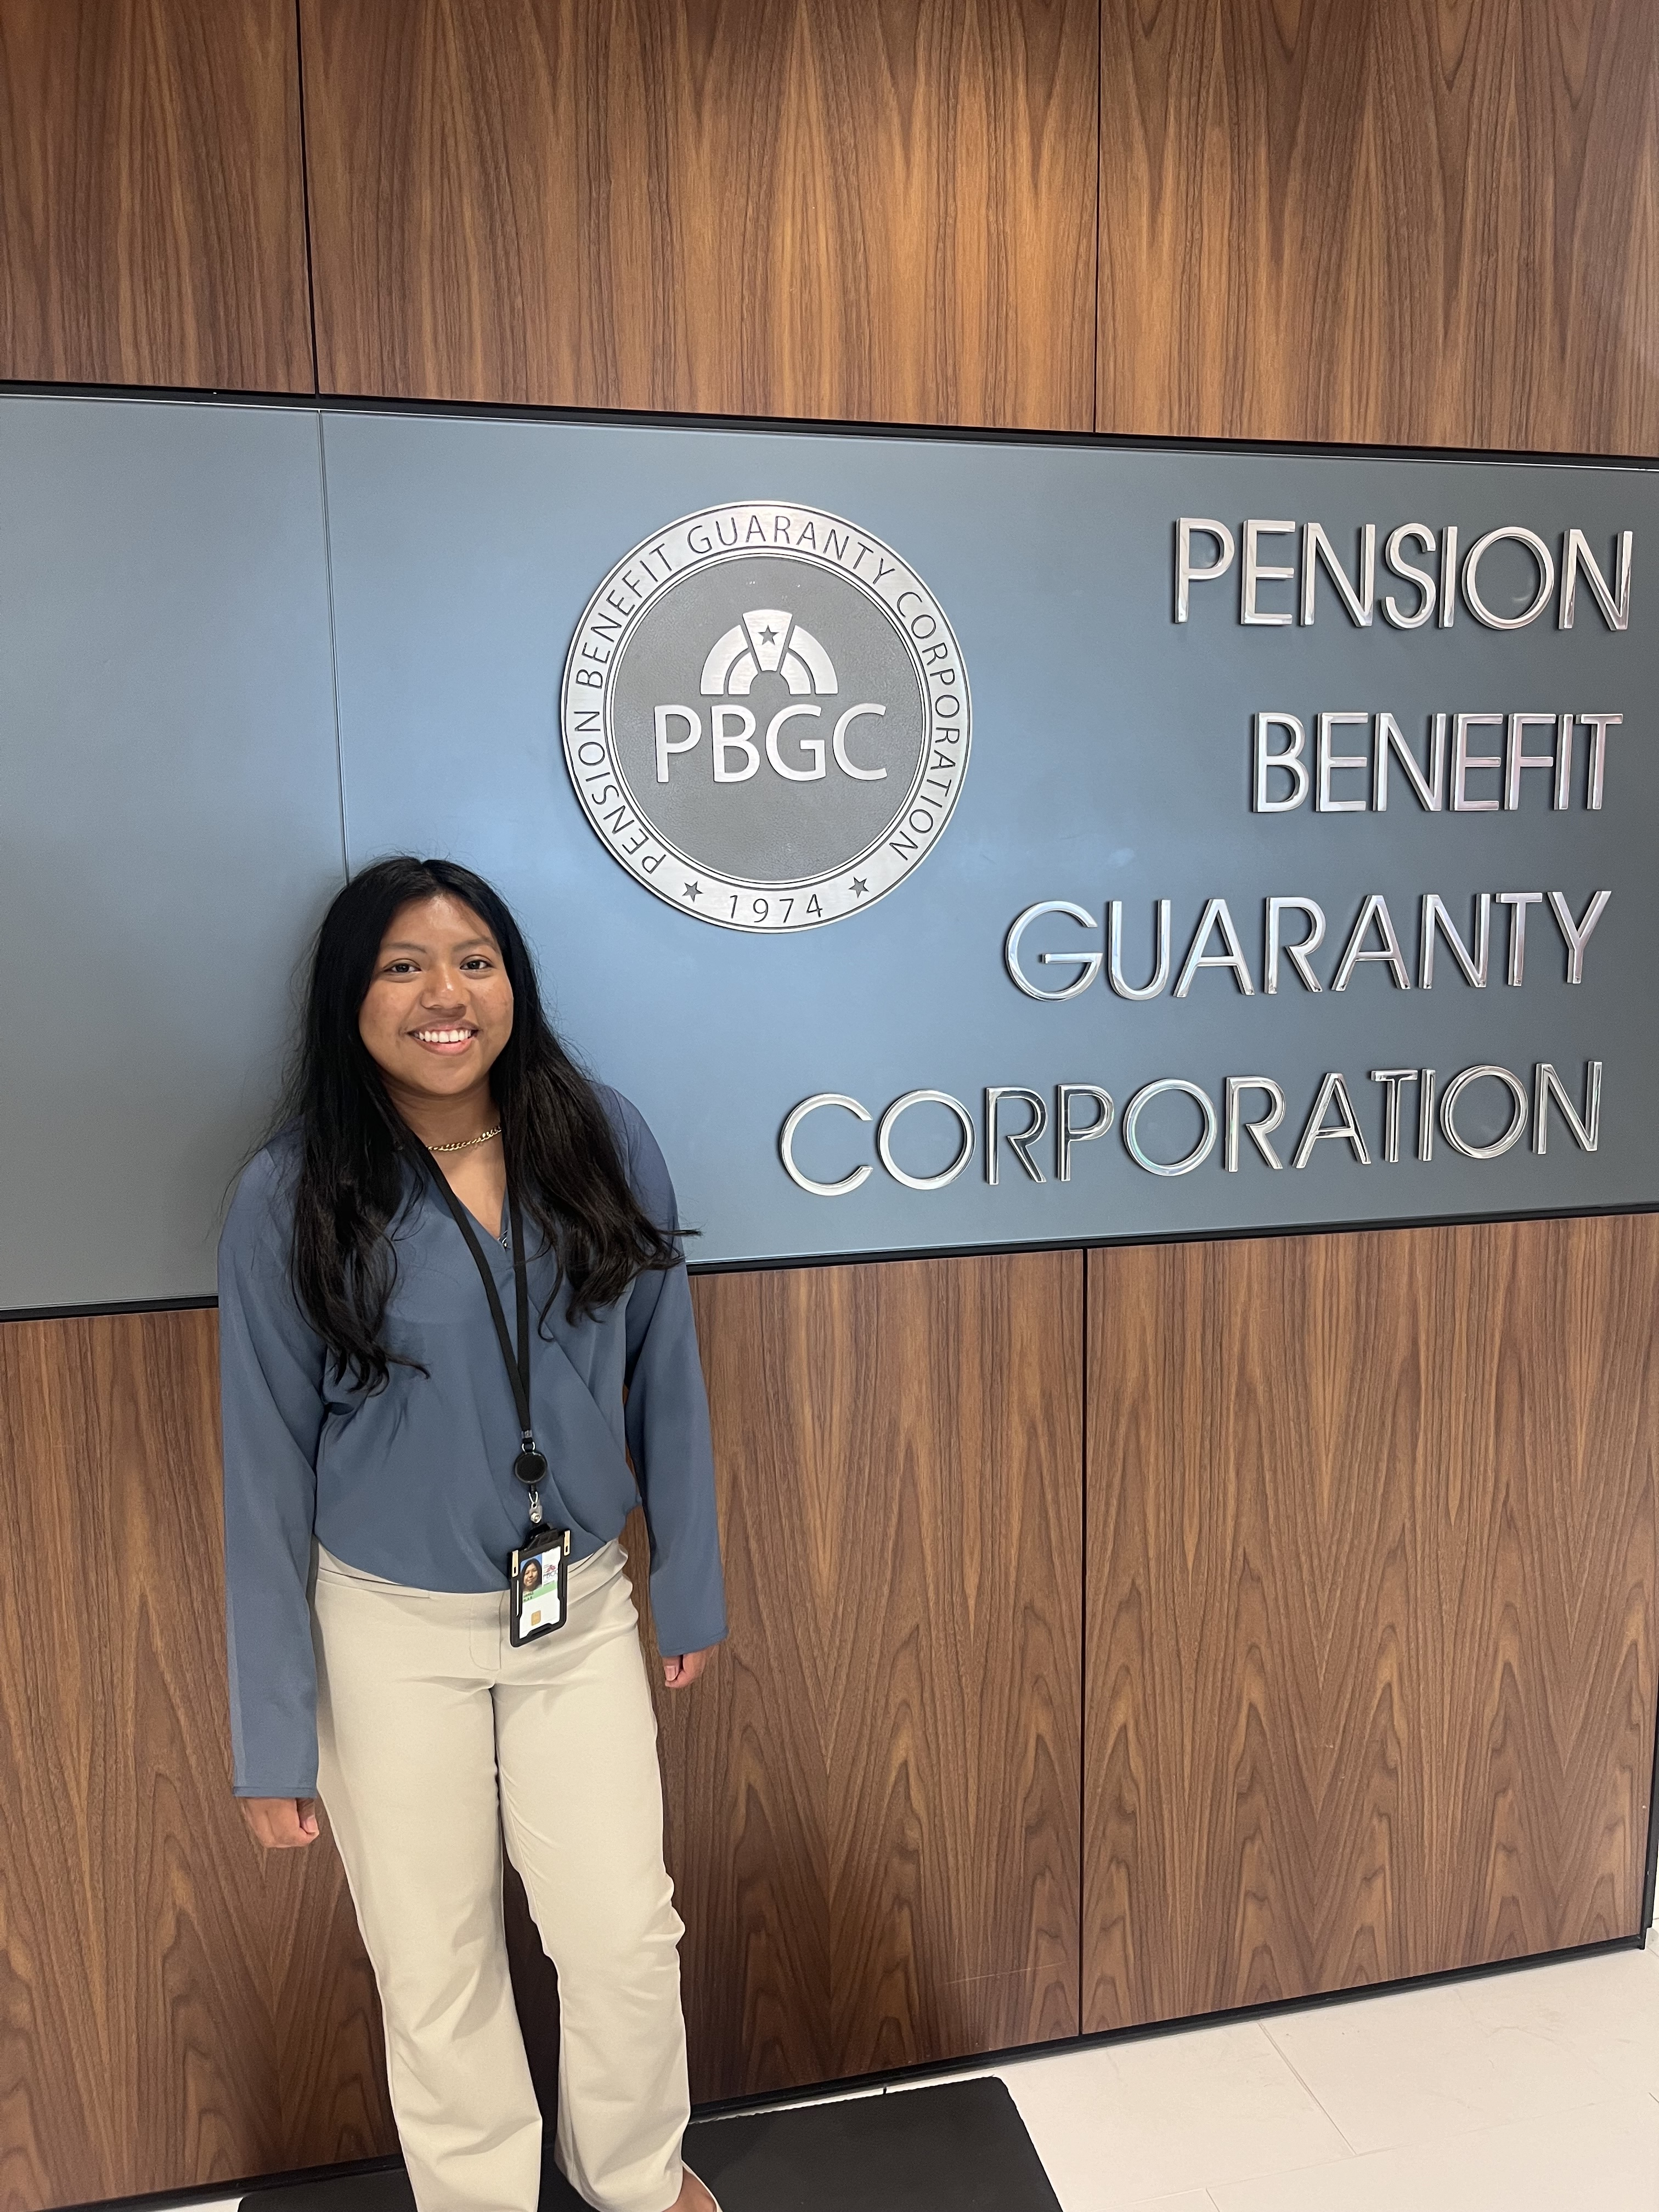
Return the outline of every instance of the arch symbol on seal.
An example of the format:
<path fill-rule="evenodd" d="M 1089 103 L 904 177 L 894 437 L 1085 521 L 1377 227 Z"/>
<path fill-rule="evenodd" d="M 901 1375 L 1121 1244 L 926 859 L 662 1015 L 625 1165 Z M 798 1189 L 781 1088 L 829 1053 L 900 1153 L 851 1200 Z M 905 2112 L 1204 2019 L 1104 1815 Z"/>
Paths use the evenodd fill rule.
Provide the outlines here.
<path fill-rule="evenodd" d="M 717 641 L 704 663 L 700 688 L 703 696 L 747 696 L 762 671 L 776 672 L 783 677 L 792 695 L 834 694 L 838 688 L 834 665 L 822 644 L 783 610 L 750 611 Z"/>

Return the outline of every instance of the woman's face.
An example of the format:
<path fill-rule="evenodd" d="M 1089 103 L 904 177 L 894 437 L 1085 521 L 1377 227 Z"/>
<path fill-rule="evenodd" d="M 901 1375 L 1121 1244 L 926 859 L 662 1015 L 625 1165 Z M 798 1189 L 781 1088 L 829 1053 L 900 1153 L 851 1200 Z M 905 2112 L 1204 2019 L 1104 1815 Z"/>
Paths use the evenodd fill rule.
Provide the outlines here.
<path fill-rule="evenodd" d="M 389 1091 L 441 1100 L 455 1097 L 481 1082 L 512 1034 L 514 1003 L 498 945 L 483 919 L 455 898 L 444 895 L 410 902 L 398 910 L 387 929 L 358 1018 L 362 1042 L 386 1079 Z"/>

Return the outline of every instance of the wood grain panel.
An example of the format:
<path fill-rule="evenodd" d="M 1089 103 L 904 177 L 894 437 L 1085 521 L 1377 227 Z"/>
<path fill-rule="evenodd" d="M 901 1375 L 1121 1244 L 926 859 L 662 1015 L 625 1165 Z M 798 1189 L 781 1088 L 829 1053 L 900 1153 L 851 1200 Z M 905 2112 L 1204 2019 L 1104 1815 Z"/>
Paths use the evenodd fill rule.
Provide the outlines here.
<path fill-rule="evenodd" d="M 1639 453 L 1659 447 L 1659 47 L 1648 0 L 1103 0 L 1098 428 L 1119 432 L 1395 442 Z"/>
<path fill-rule="evenodd" d="M 305 234 L 295 17 L 292 0 L 0 0 L 0 377 L 290 392 L 313 389 Z"/>
<path fill-rule="evenodd" d="M 326 392 L 550 404 L 1086 428 L 1092 425 L 1097 26 L 1094 0 L 832 0 L 719 7 L 692 0 L 301 0 L 307 139 L 321 388 Z"/>
<path fill-rule="evenodd" d="M 0 2205 L 7 2211 L 203 2184 L 383 2152 L 392 2145 L 373 1985 L 332 1846 L 263 1859 L 246 1834 L 230 1793 L 217 1438 L 215 1316 L 198 1310 L 0 1326 L 0 1387 L 9 1479 L 0 1487 Z"/>
<path fill-rule="evenodd" d="M 1659 1558 L 1659 1386 L 1652 1321 L 1659 1295 L 1659 1217 L 1641 1216 L 1115 1249 L 1090 1258 L 1084 2026 L 1091 2031 L 1396 1978 L 1632 1934 L 1638 1928 L 1654 1741 Z"/>
<path fill-rule="evenodd" d="M 720 1475 L 732 1639 L 693 1694 L 659 1698 L 671 1859 L 689 1932 L 683 1951 L 695 2098 L 712 2100 L 1072 2034 L 1078 2032 L 1081 1257 L 1051 1254 L 720 1275 L 695 1284 Z"/>

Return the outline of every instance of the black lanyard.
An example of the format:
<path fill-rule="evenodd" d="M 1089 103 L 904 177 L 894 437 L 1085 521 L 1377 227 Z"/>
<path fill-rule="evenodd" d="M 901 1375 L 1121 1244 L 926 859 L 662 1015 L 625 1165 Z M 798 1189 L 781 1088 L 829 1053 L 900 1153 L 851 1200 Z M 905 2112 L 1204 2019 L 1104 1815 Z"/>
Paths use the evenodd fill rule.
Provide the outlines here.
<path fill-rule="evenodd" d="M 548 1462 L 537 1444 L 532 1425 L 530 1400 L 530 1345 L 529 1297 L 523 1220 L 517 1192 L 508 1179 L 507 1204 L 513 1243 L 517 1344 L 515 1353 L 495 1282 L 470 1216 L 427 1148 L 418 1138 L 412 1138 L 435 1186 L 462 1233 L 482 1279 L 521 1430 L 521 1443 L 512 1470 L 529 1492 L 530 1521 L 534 1527 L 543 1521 L 538 1486 L 548 1479 Z"/>

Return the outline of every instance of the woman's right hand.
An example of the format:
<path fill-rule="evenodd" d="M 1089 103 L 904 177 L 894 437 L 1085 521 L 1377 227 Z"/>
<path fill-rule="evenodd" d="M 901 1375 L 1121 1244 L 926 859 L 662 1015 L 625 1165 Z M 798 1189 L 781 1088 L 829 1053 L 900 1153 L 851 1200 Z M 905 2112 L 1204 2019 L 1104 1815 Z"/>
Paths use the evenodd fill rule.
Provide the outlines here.
<path fill-rule="evenodd" d="M 239 1800 L 245 1820 L 256 1841 L 269 1850 L 306 1847 L 317 1840 L 319 1831 L 313 1798 L 248 1797 Z"/>

